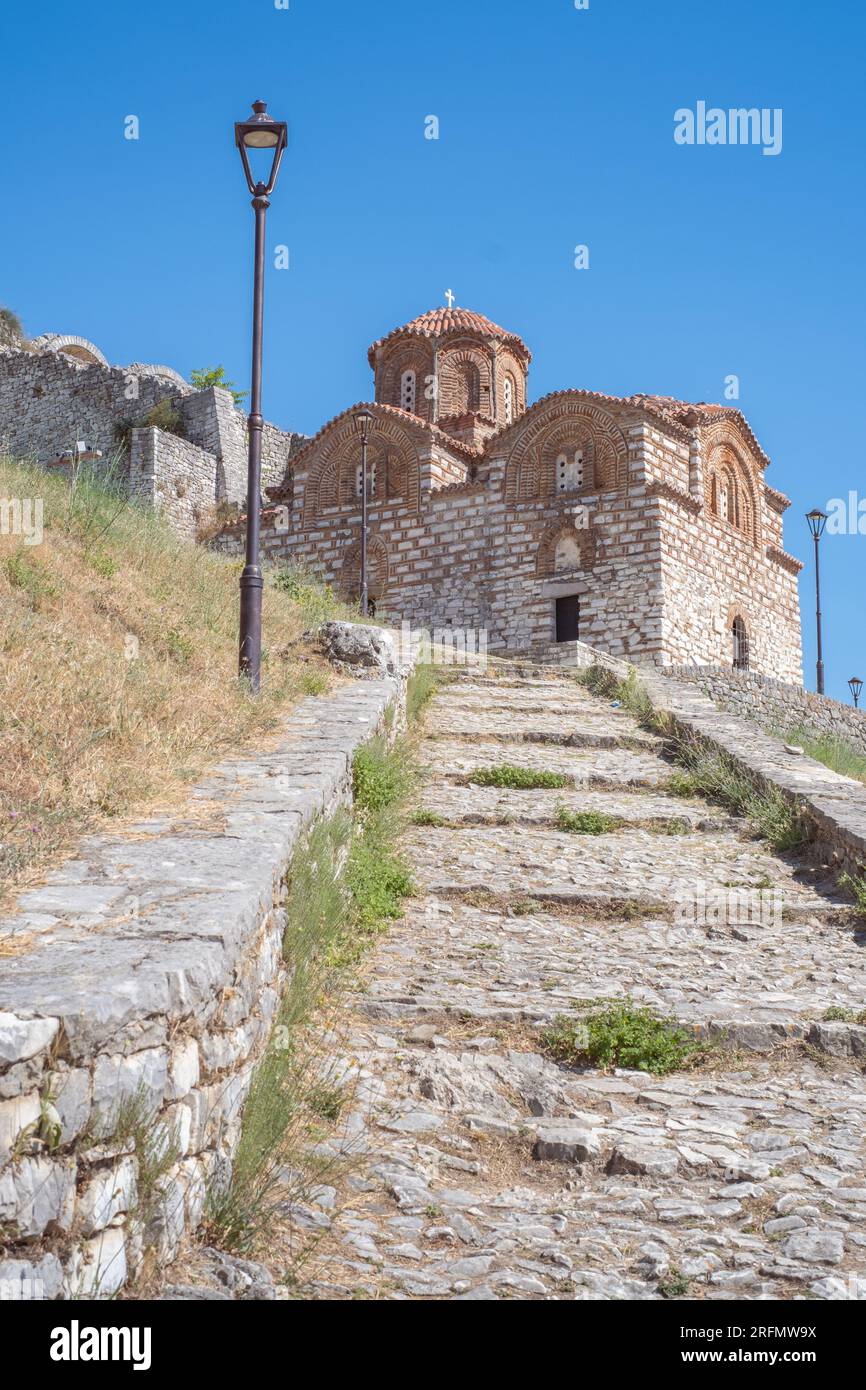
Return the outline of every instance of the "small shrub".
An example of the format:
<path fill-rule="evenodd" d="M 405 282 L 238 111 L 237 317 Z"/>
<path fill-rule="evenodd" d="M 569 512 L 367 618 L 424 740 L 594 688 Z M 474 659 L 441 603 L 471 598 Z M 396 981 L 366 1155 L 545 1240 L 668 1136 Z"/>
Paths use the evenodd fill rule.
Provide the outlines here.
<path fill-rule="evenodd" d="M 866 917 L 866 875 L 862 874 L 856 877 L 848 873 L 843 873 L 838 880 L 838 886 L 842 889 L 849 892 L 855 901 L 857 913 Z"/>
<path fill-rule="evenodd" d="M 14 311 L 6 307 L 0 307 L 0 347 L 25 347 L 25 336 L 20 318 Z"/>
<path fill-rule="evenodd" d="M 862 1025 L 866 1024 L 866 1009 L 857 1011 L 841 1006 L 830 1006 L 823 1015 L 822 1020 L 826 1022 L 838 1021 Z"/>
<path fill-rule="evenodd" d="M 557 1060 L 575 1065 L 625 1068 L 663 1075 L 680 1068 L 699 1048 L 699 1044 L 673 1020 L 659 1017 L 649 1008 L 635 1006 L 629 999 L 577 1020 L 559 1016 L 542 1038 L 543 1045 Z"/>
<path fill-rule="evenodd" d="M 504 763 L 486 768 L 476 769 L 469 777 L 470 782 L 482 786 L 527 790 L 547 788 L 562 788 L 568 785 L 570 780 L 566 775 L 550 771 L 523 768 L 510 764 Z"/>
<path fill-rule="evenodd" d="M 302 672 L 299 681 L 299 687 L 302 693 L 307 696 L 318 696 L 327 692 L 330 688 L 330 679 L 327 672 L 315 669 L 310 669 Z"/>
<path fill-rule="evenodd" d="M 145 427 L 154 427 L 181 437 L 185 437 L 185 432 L 182 415 L 175 406 L 170 398 L 163 398 L 154 405 L 145 416 L 144 423 Z"/>
<path fill-rule="evenodd" d="M 309 628 L 316 628 L 325 622 L 340 616 L 345 610 L 330 586 L 324 583 L 298 565 L 290 564 L 280 568 L 274 573 L 273 582 L 274 587 L 294 601 L 299 606 L 303 623 Z"/>
<path fill-rule="evenodd" d="M 374 738 L 355 752 L 353 764 L 353 790 L 356 809 L 377 812 L 398 804 L 408 793 L 414 780 L 408 757 L 401 747 L 389 748 L 383 738 Z"/>
<path fill-rule="evenodd" d="M 45 603 L 58 597 L 58 590 L 46 568 L 20 547 L 5 557 L 4 566 L 7 579 L 13 587 L 23 592 L 33 610 L 39 611 Z"/>
<path fill-rule="evenodd" d="M 665 1299 L 674 1299 L 684 1297 L 688 1294 L 690 1286 L 690 1279 L 677 1269 L 672 1269 L 666 1277 L 659 1279 L 657 1286 L 659 1292 Z"/>
<path fill-rule="evenodd" d="M 422 809 L 414 812 L 410 818 L 412 824 L 419 826 L 444 827 L 448 825 L 448 820 L 437 813 L 429 810 Z"/>
<path fill-rule="evenodd" d="M 556 812 L 556 826 L 559 830 L 570 833 L 597 835 L 608 833 L 617 828 L 622 823 L 617 817 L 594 811 L 574 812 L 561 805 Z"/>
<path fill-rule="evenodd" d="M 220 387 L 229 391 L 232 395 L 235 406 L 240 408 L 248 392 L 237 389 L 235 383 L 226 379 L 225 374 L 225 369 L 221 364 L 214 368 L 202 369 L 194 369 L 191 374 L 190 380 L 195 390 L 203 390 L 213 387 Z"/>

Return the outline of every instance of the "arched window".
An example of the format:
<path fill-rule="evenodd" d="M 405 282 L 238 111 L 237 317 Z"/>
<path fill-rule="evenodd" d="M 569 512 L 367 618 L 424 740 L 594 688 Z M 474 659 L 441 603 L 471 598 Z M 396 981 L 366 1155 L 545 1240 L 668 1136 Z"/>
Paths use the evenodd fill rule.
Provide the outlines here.
<path fill-rule="evenodd" d="M 583 449 L 578 449 L 571 453 L 562 452 L 556 459 L 556 486 L 558 492 L 570 491 L 581 488 L 587 480 L 587 473 Z"/>
<path fill-rule="evenodd" d="M 458 415 L 477 410 L 479 406 L 480 390 L 480 378 L 478 369 L 472 362 L 462 362 L 457 366 L 456 371 L 454 402 L 454 413 Z"/>
<path fill-rule="evenodd" d="M 556 544 L 554 554 L 554 572 L 571 571 L 580 569 L 582 565 L 580 545 L 576 536 L 566 535 L 559 538 Z"/>
<path fill-rule="evenodd" d="M 408 369 L 402 373 L 400 385 L 400 405 L 402 409 L 410 413 L 415 413 L 416 391 L 416 375 L 414 370 Z"/>
<path fill-rule="evenodd" d="M 377 472 L 376 459 L 368 458 L 367 472 L 368 482 L 368 498 L 373 498 L 376 494 Z M 359 462 L 356 472 L 356 495 L 361 498 L 363 490 L 363 468 Z"/>
<path fill-rule="evenodd" d="M 746 625 L 742 617 L 738 615 L 734 618 L 732 626 L 733 662 L 734 669 L 749 670 L 749 640 Z"/>
<path fill-rule="evenodd" d="M 506 375 L 504 382 L 504 401 L 505 423 L 510 425 L 513 421 L 514 415 L 514 383 L 511 375 Z"/>

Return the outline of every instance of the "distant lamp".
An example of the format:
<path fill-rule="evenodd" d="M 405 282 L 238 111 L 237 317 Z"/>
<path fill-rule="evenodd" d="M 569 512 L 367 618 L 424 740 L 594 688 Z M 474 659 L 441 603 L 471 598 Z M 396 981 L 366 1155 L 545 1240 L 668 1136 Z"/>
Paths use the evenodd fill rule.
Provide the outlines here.
<path fill-rule="evenodd" d="M 252 114 L 248 121 L 235 123 L 235 142 L 240 152 L 249 191 L 260 196 L 267 196 L 273 191 L 282 156 L 287 144 L 287 126 L 285 122 L 277 121 L 267 113 L 266 102 L 258 100 L 253 103 Z M 267 182 L 255 180 L 250 165 L 248 151 L 273 150 L 273 157 Z"/>
<path fill-rule="evenodd" d="M 819 509 L 814 509 L 805 515 L 813 537 L 816 542 L 821 538 L 828 519 L 828 515 Z"/>
<path fill-rule="evenodd" d="M 354 416 L 355 427 L 363 443 L 368 443 L 374 418 L 372 412 L 365 408 L 356 412 Z"/>
<path fill-rule="evenodd" d="M 857 677 L 853 677 L 849 679 L 848 684 L 852 695 L 855 708 L 859 708 L 859 699 L 863 685 L 863 680 Z"/>
<path fill-rule="evenodd" d="M 365 620 L 369 615 L 367 559 L 368 513 L 368 466 L 367 459 L 368 445 L 374 420 L 372 412 L 365 407 L 354 413 L 354 423 L 361 442 L 361 534 L 360 557 L 360 607 L 362 616 Z"/>
<path fill-rule="evenodd" d="M 828 519 L 827 514 L 816 508 L 806 514 L 806 519 L 814 540 L 815 550 L 816 615 L 817 637 L 817 653 L 816 672 L 817 692 L 823 695 L 825 691 L 824 676 L 824 666 L 822 650 L 822 622 L 820 592 L 820 578 L 819 543 Z"/>

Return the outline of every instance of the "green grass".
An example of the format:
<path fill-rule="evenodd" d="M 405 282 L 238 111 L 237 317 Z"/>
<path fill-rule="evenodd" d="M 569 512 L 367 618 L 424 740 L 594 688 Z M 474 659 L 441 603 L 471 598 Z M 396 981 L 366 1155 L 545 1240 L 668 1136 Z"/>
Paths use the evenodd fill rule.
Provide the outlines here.
<path fill-rule="evenodd" d="M 855 902 L 857 912 L 866 918 L 866 875 L 862 874 L 855 876 L 844 872 L 838 879 L 838 886 L 851 894 Z"/>
<path fill-rule="evenodd" d="M 668 782 L 668 791 L 677 796 L 701 796 L 747 819 L 758 833 L 778 852 L 792 851 L 802 844 L 806 836 L 799 809 L 778 788 L 768 785 L 763 789 L 728 755 L 697 738 L 680 737 L 673 745 L 673 755 L 683 770 L 673 773 Z"/>
<path fill-rule="evenodd" d="M 395 843 L 403 823 L 402 802 L 414 780 L 410 751 L 405 743 L 389 750 L 383 740 L 373 740 L 355 755 L 355 818 L 342 811 L 317 825 L 294 855 L 287 881 L 286 920 L 283 949 L 290 975 L 268 1046 L 255 1074 L 244 1111 L 242 1133 L 228 1188 L 212 1184 L 207 1196 L 205 1239 L 242 1255 L 261 1250 L 283 1203 L 304 1200 L 309 1186 L 322 1182 L 338 1162 L 312 1158 L 309 1151 L 341 1114 L 351 1095 L 335 1066 L 339 1058 L 323 1040 L 329 1019 L 336 1022 L 342 993 L 350 984 L 352 968 L 387 924 L 402 913 L 404 898 L 414 890 L 411 874 Z"/>
<path fill-rule="evenodd" d="M 353 763 L 353 790 L 355 805 L 361 811 L 380 811 L 397 804 L 404 799 L 413 785 L 414 776 L 404 744 L 390 749 L 385 738 L 379 737 L 371 740 L 356 751 Z"/>
<path fill-rule="evenodd" d="M 556 826 L 559 830 L 570 833 L 597 835 L 608 833 L 618 828 L 622 821 L 617 817 L 594 811 L 574 812 L 561 805 L 557 810 L 555 821 Z"/>
<path fill-rule="evenodd" d="M 589 1014 L 579 1021 L 560 1015 L 542 1036 L 542 1046 L 559 1061 L 579 1066 L 618 1067 L 664 1075 L 680 1068 L 701 1048 L 692 1036 L 673 1020 L 659 1017 L 649 1008 L 635 1006 L 630 999 Z"/>
<path fill-rule="evenodd" d="M 323 583 L 298 564 L 285 564 L 271 571 L 271 586 L 297 604 L 305 628 L 313 629 L 330 620 L 341 618 L 353 619 L 357 617 L 346 604 L 340 601 L 331 586 Z"/>
<path fill-rule="evenodd" d="M 866 1024 L 866 1008 L 858 1011 L 840 1006 L 830 1006 L 822 1016 L 822 1021 L 830 1022 L 837 1021 L 862 1025 Z"/>
<path fill-rule="evenodd" d="M 866 756 L 850 743 L 836 736 L 820 733 L 806 726 L 801 725 L 782 731 L 775 728 L 772 732 L 783 741 L 803 748 L 804 753 L 840 774 L 866 783 Z"/>
<path fill-rule="evenodd" d="M 416 722 L 436 692 L 442 680 L 441 669 L 429 663 L 422 663 L 417 666 L 408 681 L 406 699 L 408 721 L 410 725 Z"/>
<path fill-rule="evenodd" d="M 433 811 L 421 809 L 414 812 L 409 819 L 411 823 L 418 826 L 445 827 L 449 824 L 446 818 Z"/>
<path fill-rule="evenodd" d="M 602 666 L 594 666 L 580 673 L 579 679 L 592 693 L 605 698 L 617 699 L 644 727 L 665 737 L 670 751 L 681 769 L 669 778 L 667 789 L 671 794 L 688 797 L 702 796 L 749 820 L 757 833 L 779 852 L 791 851 L 801 845 L 807 837 L 800 810 L 783 792 L 769 785 L 763 788 L 740 767 L 734 758 L 699 737 L 679 732 L 674 721 L 666 714 L 654 710 L 650 699 L 633 669 L 624 680 Z"/>
<path fill-rule="evenodd" d="M 562 788 L 569 785 L 570 779 L 566 776 L 557 772 L 518 767 L 507 763 L 503 763 L 486 768 L 477 769 L 470 774 L 468 779 L 471 783 L 482 786 L 527 790 L 547 788 Z"/>

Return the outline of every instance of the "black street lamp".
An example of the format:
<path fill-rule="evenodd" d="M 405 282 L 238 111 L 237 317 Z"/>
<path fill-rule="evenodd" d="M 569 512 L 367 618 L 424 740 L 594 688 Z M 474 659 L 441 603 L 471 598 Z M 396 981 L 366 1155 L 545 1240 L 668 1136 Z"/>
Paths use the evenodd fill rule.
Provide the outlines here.
<path fill-rule="evenodd" d="M 368 486 L 367 455 L 369 439 L 374 419 L 372 412 L 365 408 L 355 413 L 354 418 L 355 426 L 361 441 L 361 536 L 360 559 L 360 604 L 362 616 L 366 619 L 369 611 L 368 594 L 367 552 L 368 516 Z"/>
<path fill-rule="evenodd" d="M 251 397 L 248 419 L 248 469 L 246 547 L 245 564 L 240 580 L 239 674 L 247 678 L 253 693 L 259 692 L 261 669 L 261 620 L 263 580 L 259 560 L 261 493 L 261 442 L 263 421 L 261 403 L 265 238 L 265 216 L 287 142 L 287 125 L 268 116 L 265 101 L 255 101 L 252 108 L 252 115 L 247 121 L 235 124 L 235 140 L 240 153 L 255 215 L 255 236 Z M 250 165 L 249 152 L 266 151 L 272 156 L 267 181 L 255 180 Z"/>
<path fill-rule="evenodd" d="M 828 519 L 827 514 L 818 509 L 814 509 L 805 515 L 815 544 L 816 617 L 817 631 L 817 661 L 816 665 L 817 685 L 817 693 L 824 695 L 824 666 L 822 652 L 822 623 L 820 591 L 819 543 Z"/>
<path fill-rule="evenodd" d="M 862 679 L 855 677 L 851 677 L 848 682 L 853 699 L 854 707 L 859 708 L 859 699 L 863 684 Z"/>

